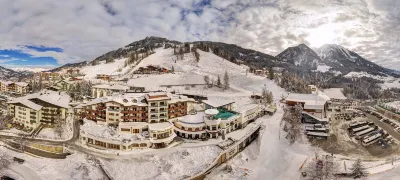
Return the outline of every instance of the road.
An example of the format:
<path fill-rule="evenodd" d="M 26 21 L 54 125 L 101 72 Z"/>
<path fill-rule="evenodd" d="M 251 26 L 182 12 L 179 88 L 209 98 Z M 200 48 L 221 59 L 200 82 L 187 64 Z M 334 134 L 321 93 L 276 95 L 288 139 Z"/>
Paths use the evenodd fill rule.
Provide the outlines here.
<path fill-rule="evenodd" d="M 41 180 L 41 179 L 37 173 L 31 169 L 23 165 L 17 163 L 13 163 L 9 166 L 8 170 L 9 169 L 20 175 L 26 180 Z"/>
<path fill-rule="evenodd" d="M 68 145 L 71 146 L 76 146 L 74 142 L 79 138 L 79 136 L 80 126 L 78 121 L 73 121 L 73 135 L 71 139 L 66 140 L 62 141 L 58 141 L 41 139 L 34 139 L 26 138 L 22 139 L 21 137 L 10 136 L 6 135 L 0 135 L 0 140 L 7 140 L 5 141 L 5 142 L 15 148 L 20 150 L 20 141 L 24 141 L 32 143 L 37 143 L 49 145 L 62 146 Z M 40 156 L 50 158 L 54 158 L 58 159 L 61 158 L 65 158 L 66 155 L 56 154 L 48 152 L 42 151 L 26 146 L 25 149 L 26 150 L 31 153 Z M 16 143 L 13 143 L 9 140 L 12 140 Z M 9 141 L 8 143 L 6 141 L 8 140 Z"/>

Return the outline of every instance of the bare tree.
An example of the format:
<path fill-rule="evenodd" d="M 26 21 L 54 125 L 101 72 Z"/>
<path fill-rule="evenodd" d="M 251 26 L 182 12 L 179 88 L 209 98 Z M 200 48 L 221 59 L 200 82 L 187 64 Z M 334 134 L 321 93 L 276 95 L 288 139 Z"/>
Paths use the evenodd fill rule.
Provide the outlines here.
<path fill-rule="evenodd" d="M 334 175 L 338 172 L 339 168 L 339 165 L 337 161 L 335 161 L 333 157 L 328 155 L 320 157 L 316 154 L 316 158 L 313 158 L 310 162 L 305 165 L 303 172 L 307 173 L 307 178 L 305 179 L 316 180 L 329 180 L 334 179 Z"/>
<path fill-rule="evenodd" d="M 54 124 L 55 122 L 54 127 L 54 131 L 56 135 L 60 138 L 62 137 L 63 131 L 63 121 L 61 117 L 61 115 L 57 115 Z"/>
<path fill-rule="evenodd" d="M 11 157 L 7 154 L 5 152 L 1 152 L 3 153 L 0 153 L 0 176 L 4 175 L 3 172 L 4 172 L 3 170 L 8 168 L 10 166 L 11 162 Z"/>
<path fill-rule="evenodd" d="M 283 130 L 288 133 L 287 134 L 286 139 L 288 139 L 292 145 L 295 141 L 296 141 L 300 139 L 302 135 L 301 130 L 302 132 L 301 119 L 302 106 L 299 104 L 296 105 L 292 107 L 286 107 L 284 110 L 284 114 L 282 120 L 282 121 L 284 124 L 284 128 Z"/>
<path fill-rule="evenodd" d="M 366 173 L 365 168 L 363 164 L 362 163 L 361 159 L 357 159 L 353 164 L 351 168 L 349 169 L 352 171 L 352 175 L 355 177 L 360 177 L 365 176 L 367 175 L 367 171 Z"/>
<path fill-rule="evenodd" d="M 204 82 L 206 83 L 207 87 L 208 87 L 212 86 L 210 84 L 210 79 L 208 75 L 205 75 L 204 78 Z"/>

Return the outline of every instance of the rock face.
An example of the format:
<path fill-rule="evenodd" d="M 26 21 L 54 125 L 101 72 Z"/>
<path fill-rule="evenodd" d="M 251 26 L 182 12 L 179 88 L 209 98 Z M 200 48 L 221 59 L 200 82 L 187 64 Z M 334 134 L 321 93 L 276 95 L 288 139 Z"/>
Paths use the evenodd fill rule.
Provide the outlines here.
<path fill-rule="evenodd" d="M 317 69 L 319 63 L 321 63 L 321 60 L 317 53 L 315 52 L 305 44 L 300 44 L 300 45 L 288 48 L 276 56 L 279 60 L 304 68 L 313 70 Z"/>

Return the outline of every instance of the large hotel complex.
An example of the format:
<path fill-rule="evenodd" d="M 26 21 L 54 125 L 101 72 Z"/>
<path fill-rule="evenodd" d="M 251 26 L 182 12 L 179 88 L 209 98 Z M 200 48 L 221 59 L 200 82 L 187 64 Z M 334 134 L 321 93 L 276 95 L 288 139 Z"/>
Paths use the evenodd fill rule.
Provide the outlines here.
<path fill-rule="evenodd" d="M 123 94 L 98 98 L 75 107 L 77 115 L 86 122 L 81 129 L 81 142 L 90 146 L 105 148 L 125 150 L 129 150 L 137 148 L 160 148 L 168 146 L 174 139 L 177 136 L 190 139 L 196 139 L 217 138 L 221 134 L 226 134 L 240 128 L 245 127 L 248 122 L 258 117 L 260 110 L 259 105 L 252 105 L 250 109 L 242 112 L 233 111 L 233 106 L 234 102 L 216 102 L 210 101 L 198 102 L 193 99 L 182 95 L 178 95 L 161 92 L 145 94 L 141 93 Z"/>

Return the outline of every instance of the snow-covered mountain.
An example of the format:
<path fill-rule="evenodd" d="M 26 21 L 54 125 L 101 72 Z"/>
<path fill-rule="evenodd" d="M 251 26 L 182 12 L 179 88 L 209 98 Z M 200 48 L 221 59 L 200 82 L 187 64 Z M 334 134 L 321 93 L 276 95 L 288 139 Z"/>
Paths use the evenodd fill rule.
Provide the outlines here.
<path fill-rule="evenodd" d="M 365 59 L 356 53 L 345 48 L 339 45 L 331 44 L 326 44 L 316 50 L 320 57 L 323 63 L 344 74 L 351 72 L 366 72 L 373 75 L 377 75 L 384 76 L 388 75 L 393 76 L 398 75 L 392 72 L 394 71 L 380 66 L 372 62 Z"/>
<path fill-rule="evenodd" d="M 280 59 L 282 61 L 287 62 L 293 64 L 297 66 L 301 66 L 302 68 L 317 69 L 318 65 L 321 61 L 321 60 L 317 53 L 315 52 L 305 44 L 300 44 L 300 45 L 288 48 L 276 56 L 276 58 Z"/>
<path fill-rule="evenodd" d="M 281 53 L 276 56 L 279 60 L 293 64 L 300 67 L 304 69 L 308 69 L 320 71 L 322 68 L 324 73 L 328 70 L 335 73 L 339 72 L 342 74 L 347 74 L 351 72 L 365 72 L 373 75 L 384 76 L 390 76 L 399 77 L 399 74 L 394 71 L 380 66 L 372 62 L 365 59 L 356 53 L 345 48 L 339 45 L 331 44 L 327 44 L 315 50 L 315 51 L 308 47 L 304 43 L 294 47 L 290 47 L 285 50 Z"/>
<path fill-rule="evenodd" d="M 1 66 L 0 67 L 0 79 L 4 79 L 17 78 L 15 79 L 28 76 L 32 74 L 31 72 L 27 72 L 25 71 L 21 72 L 12 70 L 13 69 L 8 69 Z"/>

